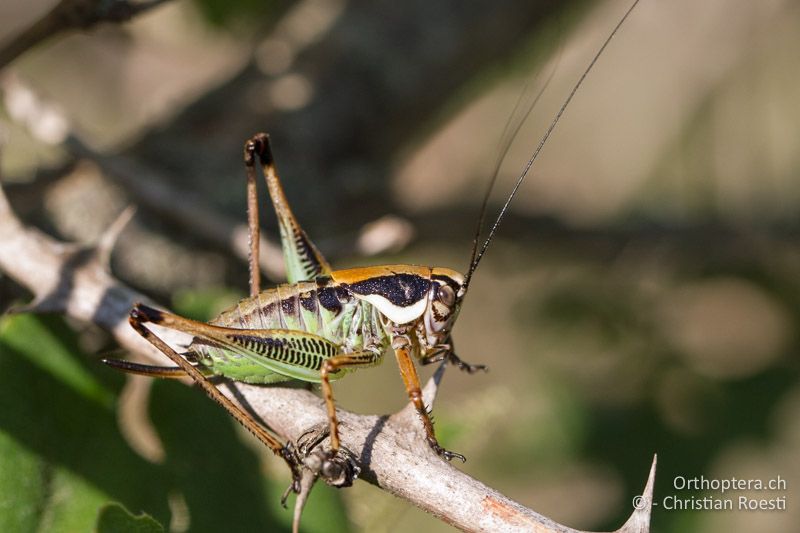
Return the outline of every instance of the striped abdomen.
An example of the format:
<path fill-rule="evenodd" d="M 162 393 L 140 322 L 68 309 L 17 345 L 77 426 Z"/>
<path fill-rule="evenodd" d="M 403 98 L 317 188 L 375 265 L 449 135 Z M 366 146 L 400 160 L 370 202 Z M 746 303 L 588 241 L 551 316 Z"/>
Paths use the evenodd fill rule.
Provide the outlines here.
<path fill-rule="evenodd" d="M 310 333 L 333 343 L 334 347 L 328 346 L 325 350 L 303 349 L 302 339 L 297 340 L 297 345 L 290 350 L 289 344 L 294 344 L 291 339 L 270 340 L 269 334 L 231 339 L 247 352 L 251 352 L 251 357 L 245 357 L 241 350 L 220 347 L 196 337 L 190 349 L 198 353 L 200 362 L 207 366 L 212 372 L 242 381 L 264 383 L 280 381 L 293 377 L 315 382 L 318 375 L 321 360 L 337 353 L 350 353 L 367 349 L 383 351 L 388 345 L 388 337 L 384 331 L 378 311 L 368 302 L 355 298 L 351 292 L 325 277 L 318 281 L 284 285 L 264 291 L 254 298 L 244 299 L 212 321 L 211 324 L 236 329 L 259 330 L 279 330 Z M 265 371 L 262 365 L 254 364 L 252 356 L 268 360 L 273 371 Z"/>
<path fill-rule="evenodd" d="M 210 322 L 215 325 L 244 329 L 284 329 L 309 332 L 325 338 L 351 351 L 363 349 L 367 345 L 379 343 L 385 336 L 377 311 L 367 302 L 355 298 L 349 290 L 341 287 L 324 277 L 318 282 L 302 282 L 291 285 L 281 285 L 264 291 L 255 297 L 241 300 L 238 304 Z"/>

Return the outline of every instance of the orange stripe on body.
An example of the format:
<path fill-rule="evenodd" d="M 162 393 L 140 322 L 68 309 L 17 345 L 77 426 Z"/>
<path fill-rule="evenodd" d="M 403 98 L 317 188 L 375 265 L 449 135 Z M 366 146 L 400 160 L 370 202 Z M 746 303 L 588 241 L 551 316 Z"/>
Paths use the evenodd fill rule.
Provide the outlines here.
<path fill-rule="evenodd" d="M 384 276 L 391 276 L 400 273 L 416 275 L 430 280 L 430 278 L 433 268 L 425 266 L 396 264 L 394 265 L 384 265 L 367 267 L 363 267 L 334 271 L 330 273 L 331 279 L 337 283 L 354 284 L 369 279 Z"/>

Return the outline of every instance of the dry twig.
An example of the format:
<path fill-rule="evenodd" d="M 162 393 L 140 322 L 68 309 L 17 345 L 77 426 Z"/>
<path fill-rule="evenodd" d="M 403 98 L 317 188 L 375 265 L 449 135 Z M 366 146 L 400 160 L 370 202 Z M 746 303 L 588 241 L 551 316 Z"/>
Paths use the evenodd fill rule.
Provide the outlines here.
<path fill-rule="evenodd" d="M 171 181 L 147 165 L 133 158 L 118 154 L 98 153 L 72 134 L 64 145 L 75 159 L 87 159 L 98 165 L 105 175 L 125 189 L 136 202 L 157 213 L 162 219 L 167 220 L 203 239 L 218 248 L 228 250 L 244 262 L 249 259 L 249 231 L 247 225 L 233 220 L 204 202 L 199 196 L 184 192 L 179 192 L 169 185 Z M 259 244 L 261 251 L 259 262 L 263 273 L 273 280 L 282 280 L 285 276 L 281 249 L 278 244 L 262 235 Z M 204 213 L 199 218 L 196 213 Z"/>
<path fill-rule="evenodd" d="M 167 1 L 168 0 L 143 0 L 139 2 L 132 2 L 128 0 L 61 0 L 52 10 L 3 46 L 0 50 L 0 70 L 23 53 L 56 34 L 70 30 L 78 29 L 87 30 L 102 22 L 117 23 L 124 22 Z"/>

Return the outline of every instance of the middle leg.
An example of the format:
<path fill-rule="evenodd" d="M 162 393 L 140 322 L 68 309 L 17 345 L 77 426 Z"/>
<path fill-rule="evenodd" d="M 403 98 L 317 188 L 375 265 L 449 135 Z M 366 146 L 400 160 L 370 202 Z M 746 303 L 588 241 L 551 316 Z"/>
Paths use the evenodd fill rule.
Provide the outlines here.
<path fill-rule="evenodd" d="M 361 352 L 339 355 L 326 359 L 321 368 L 321 386 L 326 405 L 330 428 L 331 451 L 331 455 L 336 455 L 340 447 L 340 441 L 338 429 L 338 421 L 336 413 L 332 387 L 330 383 L 329 375 L 341 369 L 346 368 L 366 367 L 375 365 L 379 362 L 382 356 L 380 353 L 367 350 Z"/>
<path fill-rule="evenodd" d="M 407 334 L 400 333 L 393 336 L 392 345 L 399 365 L 401 376 L 404 382 L 410 401 L 415 407 L 422 420 L 428 443 L 437 454 L 448 460 L 455 458 L 466 461 L 463 455 L 444 449 L 436 440 L 434 429 L 429 412 L 424 403 L 417 372 L 409 352 L 411 342 Z"/>

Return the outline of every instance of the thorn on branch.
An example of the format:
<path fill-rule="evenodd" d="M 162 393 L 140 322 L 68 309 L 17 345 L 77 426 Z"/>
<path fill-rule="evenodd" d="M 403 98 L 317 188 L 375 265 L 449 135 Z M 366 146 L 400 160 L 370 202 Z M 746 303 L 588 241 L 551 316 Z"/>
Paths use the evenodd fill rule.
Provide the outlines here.
<path fill-rule="evenodd" d="M 303 509 L 306 503 L 311 490 L 318 477 L 318 475 L 311 469 L 307 468 L 303 468 L 299 482 L 299 490 L 295 502 L 292 529 L 292 533 L 299 533 L 300 521 Z"/>
<path fill-rule="evenodd" d="M 135 206 L 129 206 L 123 210 L 107 229 L 103 233 L 98 240 L 95 246 L 95 251 L 98 262 L 110 273 L 110 258 L 114 247 L 119 237 L 122 232 L 132 219 L 136 212 Z"/>
<path fill-rule="evenodd" d="M 649 533 L 650 529 L 650 523 L 653 501 L 654 485 L 657 462 L 657 455 L 654 455 L 649 474 L 645 487 L 642 494 L 633 498 L 634 511 L 624 525 L 614 533 Z"/>
<path fill-rule="evenodd" d="M 361 469 L 356 462 L 354 454 L 342 446 L 335 456 L 319 445 L 329 436 L 329 425 L 325 423 L 310 428 L 300 435 L 294 445 L 290 445 L 299 473 L 295 472 L 295 478 L 283 496 L 282 501 L 283 506 L 290 492 L 297 492 L 294 510 L 293 525 L 293 533 L 297 533 L 299 529 L 300 519 L 309 494 L 316 481 L 321 478 L 329 485 L 339 488 L 351 486 L 360 474 Z"/>

